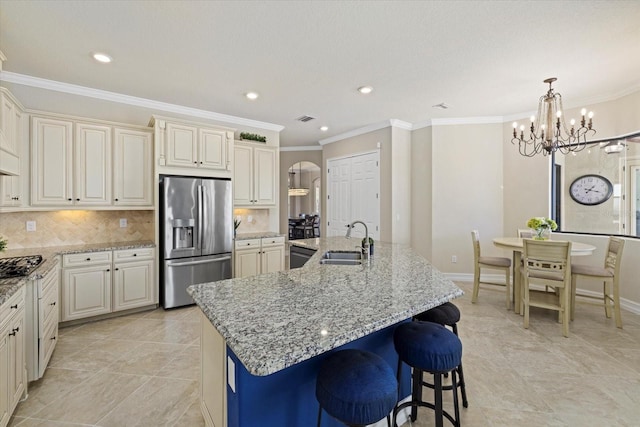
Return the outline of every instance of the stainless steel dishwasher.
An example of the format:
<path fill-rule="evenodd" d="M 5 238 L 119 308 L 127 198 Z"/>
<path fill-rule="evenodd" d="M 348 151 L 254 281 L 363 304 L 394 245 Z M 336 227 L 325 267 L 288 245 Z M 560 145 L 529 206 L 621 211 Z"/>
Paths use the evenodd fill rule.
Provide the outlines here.
<path fill-rule="evenodd" d="M 290 245 L 290 269 L 293 269 L 301 267 L 315 254 L 316 250 L 315 250 L 294 245 Z"/>

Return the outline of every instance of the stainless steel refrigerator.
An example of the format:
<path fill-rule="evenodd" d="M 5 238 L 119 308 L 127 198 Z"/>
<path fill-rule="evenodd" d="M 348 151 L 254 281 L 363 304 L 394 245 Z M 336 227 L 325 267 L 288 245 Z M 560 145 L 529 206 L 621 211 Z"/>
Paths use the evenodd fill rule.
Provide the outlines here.
<path fill-rule="evenodd" d="M 160 176 L 160 205 L 159 225 L 162 260 L 160 271 L 160 302 L 164 309 L 193 304 L 194 300 L 186 293 L 186 288 L 193 284 L 211 282 L 232 277 L 231 263 L 233 236 L 233 218 L 231 184 L 231 180 L 170 176 Z"/>

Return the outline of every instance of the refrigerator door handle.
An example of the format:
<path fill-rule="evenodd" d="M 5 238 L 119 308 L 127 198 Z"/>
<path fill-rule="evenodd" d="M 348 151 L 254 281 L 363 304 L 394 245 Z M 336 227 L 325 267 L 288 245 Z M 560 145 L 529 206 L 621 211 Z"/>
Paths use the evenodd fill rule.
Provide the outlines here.
<path fill-rule="evenodd" d="M 231 259 L 231 257 L 229 256 L 223 256 L 225 257 L 215 258 L 216 259 L 203 260 L 183 262 L 177 262 L 167 261 L 167 266 L 170 267 L 178 267 L 196 265 L 204 264 L 223 261 L 227 261 Z"/>
<path fill-rule="evenodd" d="M 200 184 L 197 188 L 198 208 L 198 228 L 197 245 L 197 249 L 202 249 L 203 239 L 203 202 L 204 204 L 203 195 L 203 186 Z"/>

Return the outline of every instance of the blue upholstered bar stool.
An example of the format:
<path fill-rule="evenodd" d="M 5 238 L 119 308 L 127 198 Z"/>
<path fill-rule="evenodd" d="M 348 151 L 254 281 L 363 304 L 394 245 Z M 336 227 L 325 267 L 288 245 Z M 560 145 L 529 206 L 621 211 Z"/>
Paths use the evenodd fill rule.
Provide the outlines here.
<path fill-rule="evenodd" d="M 458 336 L 457 324 L 461 317 L 459 309 L 453 304 L 449 302 L 447 302 L 439 306 L 414 316 L 414 320 L 432 322 L 451 327 L 454 334 Z M 462 398 L 463 405 L 466 409 L 468 405 L 462 362 L 457 369 L 459 377 L 459 386 Z M 451 389 L 451 386 L 442 386 L 446 390 Z M 432 385 L 426 385 L 431 388 L 432 388 Z"/>
<path fill-rule="evenodd" d="M 321 418 L 323 409 L 330 415 L 350 427 L 357 427 L 375 423 L 387 417 L 387 423 L 390 427 L 390 414 L 397 402 L 398 383 L 391 368 L 383 358 L 371 352 L 354 349 L 348 349 L 335 352 L 327 357 L 321 364 L 318 373 L 316 384 L 316 396 L 320 405 L 317 426 L 321 427 Z"/>
<path fill-rule="evenodd" d="M 415 321 L 399 325 L 394 332 L 394 344 L 399 356 L 398 373 L 398 379 L 401 375 L 402 361 L 413 368 L 411 401 L 400 404 L 393 411 L 393 426 L 395 427 L 397 413 L 405 407 L 427 407 L 435 410 L 435 427 L 443 427 L 443 419 L 447 418 L 455 427 L 459 427 L 459 415 L 456 368 L 460 365 L 462 354 L 462 343 L 456 335 L 445 327 L 439 324 L 430 322 Z M 449 372 L 451 373 L 455 418 L 443 409 L 443 394 L 442 375 Z M 434 404 L 422 400 L 421 393 L 423 371 L 434 375 Z M 415 420 L 413 412 L 411 420 Z"/>

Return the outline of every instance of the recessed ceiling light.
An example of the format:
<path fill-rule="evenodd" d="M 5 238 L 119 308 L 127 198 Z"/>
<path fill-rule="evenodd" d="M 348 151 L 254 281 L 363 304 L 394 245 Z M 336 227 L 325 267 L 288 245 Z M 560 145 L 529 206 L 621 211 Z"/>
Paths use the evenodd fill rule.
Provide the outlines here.
<path fill-rule="evenodd" d="M 93 58 L 97 61 L 103 63 L 108 63 L 112 62 L 112 58 L 108 55 L 104 53 L 100 53 L 98 52 L 93 54 Z"/>
<path fill-rule="evenodd" d="M 329 131 L 327 130 L 330 129 L 326 126 L 321 126 L 319 129 L 323 132 Z"/>
<path fill-rule="evenodd" d="M 260 95 L 256 92 L 249 92 L 245 94 L 246 97 L 251 100 L 256 100 L 259 96 Z"/>
<path fill-rule="evenodd" d="M 363 94 L 368 94 L 372 92 L 373 90 L 374 89 L 370 86 L 363 86 L 358 88 L 358 91 Z"/>

